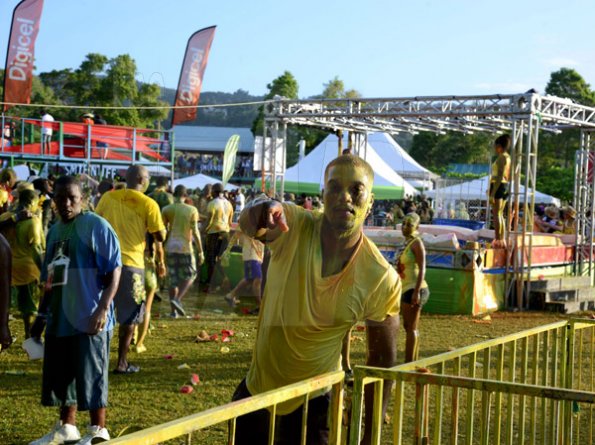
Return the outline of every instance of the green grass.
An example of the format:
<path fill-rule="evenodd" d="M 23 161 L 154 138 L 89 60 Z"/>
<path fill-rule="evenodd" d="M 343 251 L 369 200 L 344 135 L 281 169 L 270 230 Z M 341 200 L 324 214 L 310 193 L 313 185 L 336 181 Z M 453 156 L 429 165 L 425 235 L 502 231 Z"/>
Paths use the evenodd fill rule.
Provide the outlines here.
<path fill-rule="evenodd" d="M 197 291 L 184 302 L 191 315 L 200 314 L 200 319 L 168 319 L 169 305 L 165 302 L 156 304 L 152 314 L 157 314 L 152 323 L 155 328 L 145 341 L 148 351 L 143 354 L 130 353 L 129 360 L 142 368 L 140 374 L 127 376 L 110 375 L 109 390 L 108 428 L 114 437 L 125 429 L 129 431 L 148 427 L 223 404 L 229 401 L 236 386 L 245 375 L 250 362 L 252 348 L 256 333 L 256 317 L 231 312 L 224 303 L 221 296 L 198 297 Z M 41 362 L 30 362 L 20 346 L 22 339 L 22 323 L 17 320 L 10 323 L 13 334 L 19 337 L 15 344 L 0 354 L 0 444 L 24 444 L 45 434 L 57 419 L 57 409 L 42 407 L 39 402 L 41 383 Z M 471 317 L 422 315 L 421 330 L 421 355 L 426 356 L 554 321 L 560 316 L 544 313 L 502 313 L 493 315 L 491 324 L 476 323 Z M 221 342 L 195 343 L 194 339 L 202 328 L 211 333 L 220 333 L 221 329 L 233 329 L 236 334 L 231 343 L 225 343 L 231 349 L 228 354 L 221 353 Z M 362 364 L 365 360 L 365 332 L 354 331 L 352 346 L 352 365 Z M 224 443 L 226 427 L 222 425 L 195 435 L 195 443 Z M 179 388 L 186 383 L 192 371 L 198 373 L 202 382 L 191 395 L 180 394 Z M 404 333 L 401 329 L 399 336 L 399 360 L 403 361 Z M 84 427 L 88 422 L 88 413 L 80 413 L 78 423 Z M 111 367 L 115 366 L 116 342 L 112 341 Z M 252 307 L 253 300 L 246 297 L 243 301 L 246 307 Z M 9 371 L 23 371 L 25 375 L 12 375 Z M 192 369 L 177 369 L 184 362 Z M 172 360 L 165 359 L 163 355 L 173 355 Z"/>

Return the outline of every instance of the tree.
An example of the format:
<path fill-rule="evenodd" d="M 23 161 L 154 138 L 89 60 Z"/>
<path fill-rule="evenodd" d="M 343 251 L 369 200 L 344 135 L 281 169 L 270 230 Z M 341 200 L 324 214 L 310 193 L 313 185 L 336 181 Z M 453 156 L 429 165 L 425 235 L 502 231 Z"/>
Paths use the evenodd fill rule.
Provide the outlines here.
<path fill-rule="evenodd" d="M 320 97 L 324 99 L 358 98 L 362 96 L 358 91 L 353 89 L 345 90 L 344 82 L 340 80 L 338 76 L 336 76 L 328 82 L 323 84 L 324 88 L 322 95 Z"/>
<path fill-rule="evenodd" d="M 267 84 L 268 92 L 265 96 L 264 100 L 270 100 L 278 96 L 284 97 L 290 99 L 297 99 L 299 87 L 296 79 L 289 71 L 285 71 L 282 75 L 273 80 L 271 83 Z M 259 108 L 258 116 L 254 121 L 251 129 L 253 134 L 256 136 L 263 134 L 264 115 L 264 109 L 261 105 Z"/>
<path fill-rule="evenodd" d="M 591 106 L 595 105 L 595 92 L 591 90 L 590 86 L 580 74 L 573 69 L 567 68 L 562 68 L 559 70 L 551 73 L 549 81 L 545 89 L 545 93 L 563 98 L 569 98 L 578 103 L 584 105 Z"/>
<path fill-rule="evenodd" d="M 542 174 L 542 171 L 548 170 L 556 166 L 563 166 L 562 174 L 567 170 L 574 161 L 575 152 L 580 148 L 580 131 L 576 129 L 571 129 L 559 134 L 544 133 L 540 141 L 540 152 L 538 160 L 538 173 Z M 544 91 L 548 94 L 564 98 L 568 98 L 582 105 L 595 106 L 595 92 L 591 90 L 590 86 L 580 74 L 573 69 L 567 68 L 562 68 L 559 70 L 551 73 L 549 81 Z"/>

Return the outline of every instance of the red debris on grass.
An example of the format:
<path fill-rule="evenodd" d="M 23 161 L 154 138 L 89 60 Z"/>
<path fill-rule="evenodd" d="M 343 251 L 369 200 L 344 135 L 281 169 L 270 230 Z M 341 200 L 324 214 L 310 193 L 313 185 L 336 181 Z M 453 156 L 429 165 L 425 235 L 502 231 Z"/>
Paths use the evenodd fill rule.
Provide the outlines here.
<path fill-rule="evenodd" d="M 199 374 L 193 373 L 190 378 L 190 383 L 195 386 L 196 385 L 200 383 L 200 379 L 198 375 Z"/>
<path fill-rule="evenodd" d="M 172 354 L 166 354 L 168 355 L 163 355 L 163 358 L 167 360 L 170 360 L 174 358 L 174 355 Z"/>
<path fill-rule="evenodd" d="M 189 394 L 193 392 L 193 387 L 189 385 L 184 385 L 179 389 L 180 393 L 185 394 Z"/>

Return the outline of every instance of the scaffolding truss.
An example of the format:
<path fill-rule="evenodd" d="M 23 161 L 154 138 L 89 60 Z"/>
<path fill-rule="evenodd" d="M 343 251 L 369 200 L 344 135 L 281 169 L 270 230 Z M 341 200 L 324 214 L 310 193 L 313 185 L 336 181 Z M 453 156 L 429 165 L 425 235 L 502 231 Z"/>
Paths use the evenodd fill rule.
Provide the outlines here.
<path fill-rule="evenodd" d="M 538 139 L 540 130 L 558 133 L 570 128 L 581 128 L 583 133 L 581 151 L 591 153 L 579 159 L 591 159 L 591 163 L 584 161 L 581 168 L 585 175 L 576 175 L 576 190 L 581 204 L 576 204 L 580 231 L 576 244 L 577 262 L 582 268 L 580 272 L 593 275 L 592 242 L 595 189 L 593 174 L 593 138 L 590 133 L 595 131 L 595 108 L 585 106 L 564 98 L 538 94 L 532 90 L 522 94 L 469 96 L 434 96 L 426 97 L 290 100 L 278 97 L 264 106 L 265 118 L 264 135 L 276 139 L 281 126 L 284 137 L 287 125 L 311 126 L 337 131 L 346 131 L 363 134 L 370 132 L 387 132 L 393 134 L 404 132 L 415 134 L 424 131 L 439 133 L 454 131 L 469 134 L 477 132 L 497 133 L 510 132 L 513 142 L 511 156 L 514 175 L 511 195 L 509 199 L 508 246 L 516 246 L 514 258 L 509 256 L 507 272 L 508 295 L 515 297 L 508 301 L 510 305 L 522 308 L 528 303 L 523 298 L 523 291 L 528 295 L 531 279 L 531 250 L 533 243 L 533 211 L 537 173 Z M 273 171 L 267 173 L 283 182 L 283 172 Z M 523 199 L 520 190 L 521 180 L 524 186 Z"/>

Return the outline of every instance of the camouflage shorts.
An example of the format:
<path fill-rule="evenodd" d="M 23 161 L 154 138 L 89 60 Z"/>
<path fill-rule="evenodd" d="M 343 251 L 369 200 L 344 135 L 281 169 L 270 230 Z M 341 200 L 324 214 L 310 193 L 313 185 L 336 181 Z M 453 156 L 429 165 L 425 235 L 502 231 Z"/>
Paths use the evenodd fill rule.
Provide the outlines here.
<path fill-rule="evenodd" d="M 129 325 L 141 323 L 144 315 L 144 303 L 146 298 L 145 285 L 145 270 L 127 266 L 123 266 L 119 285 L 114 300 L 117 322 L 124 325 Z"/>

